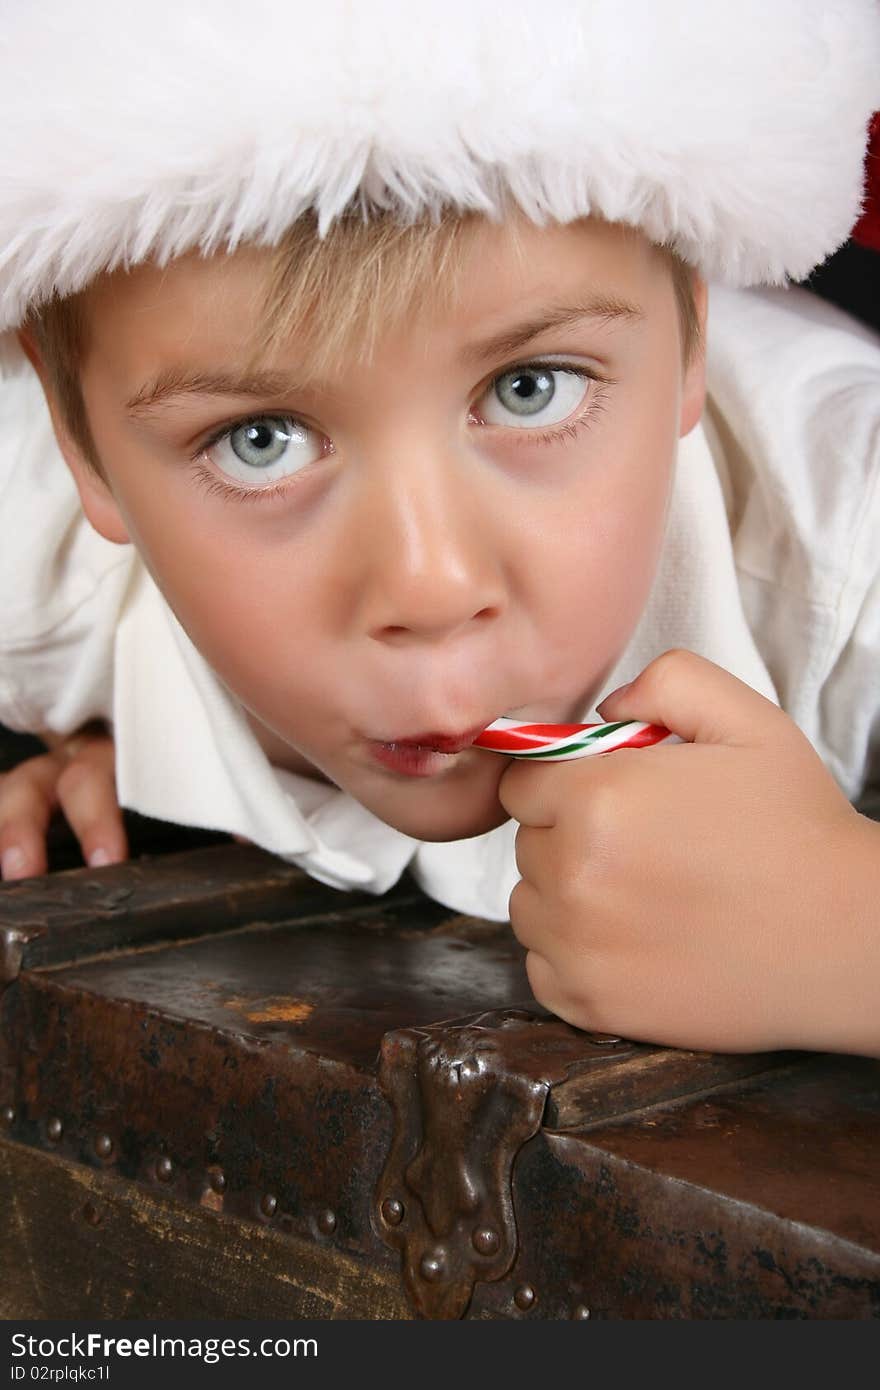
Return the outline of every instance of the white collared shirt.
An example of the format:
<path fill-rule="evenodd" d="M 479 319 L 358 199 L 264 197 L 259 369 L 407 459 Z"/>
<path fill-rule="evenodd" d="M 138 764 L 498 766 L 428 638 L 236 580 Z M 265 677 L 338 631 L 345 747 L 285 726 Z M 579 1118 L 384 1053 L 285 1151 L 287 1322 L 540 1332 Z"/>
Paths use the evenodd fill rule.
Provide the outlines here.
<path fill-rule="evenodd" d="M 804 730 L 849 798 L 856 801 L 880 771 L 880 341 L 850 318 L 802 291 L 713 291 L 710 310 L 709 401 L 704 421 L 680 446 L 664 551 L 646 610 L 604 693 L 631 679 L 655 656 L 674 645 L 700 652 L 783 705 Z M 341 790 L 271 766 L 238 704 L 189 641 L 132 547 L 111 545 L 89 528 L 53 436 L 39 384 L 23 362 L 10 371 L 0 389 L 0 721 L 16 730 L 67 734 L 95 716 L 111 720 L 117 749 L 117 783 L 121 805 L 151 817 L 242 835 L 334 886 L 383 893 L 408 867 L 427 893 L 457 911 L 503 920 L 516 875 L 511 822 L 486 835 L 456 842 L 422 843 L 391 829 Z"/>

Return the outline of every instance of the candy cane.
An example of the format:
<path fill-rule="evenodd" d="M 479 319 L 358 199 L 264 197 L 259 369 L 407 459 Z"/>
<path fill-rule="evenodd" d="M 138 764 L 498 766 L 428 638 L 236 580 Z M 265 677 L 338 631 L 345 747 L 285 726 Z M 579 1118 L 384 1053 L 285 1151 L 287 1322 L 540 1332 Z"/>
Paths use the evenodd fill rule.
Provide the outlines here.
<path fill-rule="evenodd" d="M 473 741 L 476 747 L 518 758 L 551 761 L 564 761 L 625 748 L 643 748 L 665 743 L 680 743 L 680 739 L 663 726 L 635 721 L 592 724 L 564 724 L 520 723 L 512 719 L 502 718 L 495 721 Z"/>

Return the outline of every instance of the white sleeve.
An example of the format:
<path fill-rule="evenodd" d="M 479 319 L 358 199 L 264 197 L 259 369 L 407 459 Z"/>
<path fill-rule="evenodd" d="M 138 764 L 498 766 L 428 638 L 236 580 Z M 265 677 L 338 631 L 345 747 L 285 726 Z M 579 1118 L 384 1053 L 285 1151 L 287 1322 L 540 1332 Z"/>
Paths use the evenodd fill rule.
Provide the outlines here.
<path fill-rule="evenodd" d="M 880 559 L 878 555 L 878 568 L 821 689 L 818 720 L 826 761 L 853 803 L 867 814 L 880 820 Z M 880 543 L 880 526 L 874 526 L 875 541 Z"/>
<path fill-rule="evenodd" d="M 90 718 L 111 716 L 112 706 L 113 656 L 116 625 L 131 573 L 133 548 L 113 545 L 96 534 L 82 514 L 75 487 L 56 444 L 41 388 L 30 367 L 23 364 L 0 379 L 0 723 L 20 732 L 67 734 Z"/>
<path fill-rule="evenodd" d="M 785 709 L 803 729 L 850 800 L 857 805 L 880 781 L 880 337 L 839 310 L 801 289 L 752 291 L 713 291 L 709 335 L 709 366 L 712 422 L 729 471 L 728 508 L 743 609 Z"/>

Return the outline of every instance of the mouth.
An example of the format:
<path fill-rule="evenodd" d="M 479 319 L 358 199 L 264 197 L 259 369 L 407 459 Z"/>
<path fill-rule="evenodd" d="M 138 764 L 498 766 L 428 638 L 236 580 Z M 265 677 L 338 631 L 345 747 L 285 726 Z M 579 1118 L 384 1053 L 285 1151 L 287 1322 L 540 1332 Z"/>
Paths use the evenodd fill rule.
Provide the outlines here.
<path fill-rule="evenodd" d="M 446 733 L 433 731 L 412 736 L 401 736 L 386 740 L 367 740 L 374 759 L 388 770 L 410 777 L 428 777 L 449 769 L 457 755 L 473 745 L 474 741 L 485 728 L 485 723 L 465 731 Z"/>
<path fill-rule="evenodd" d="M 485 725 L 482 724 L 464 732 L 447 734 L 435 732 L 419 734 L 415 736 L 395 738 L 386 742 L 388 746 L 411 748 L 447 754 L 455 754 L 472 745 L 475 739 L 484 731 Z"/>

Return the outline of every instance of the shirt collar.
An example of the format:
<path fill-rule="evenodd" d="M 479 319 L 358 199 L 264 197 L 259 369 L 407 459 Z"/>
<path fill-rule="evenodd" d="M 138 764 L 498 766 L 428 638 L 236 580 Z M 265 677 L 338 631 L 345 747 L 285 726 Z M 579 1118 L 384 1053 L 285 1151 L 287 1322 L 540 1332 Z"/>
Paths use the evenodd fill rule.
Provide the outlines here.
<path fill-rule="evenodd" d="M 243 836 L 271 852 L 301 864 L 310 874 L 334 886 L 383 892 L 398 879 L 420 843 L 389 827 L 339 789 L 272 767 L 238 703 L 193 646 L 143 565 L 138 563 L 116 636 L 113 721 L 117 750 L 117 786 L 121 804 L 149 817 Z"/>

